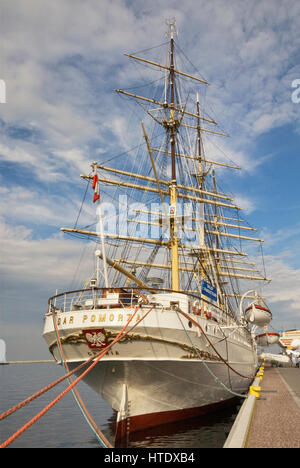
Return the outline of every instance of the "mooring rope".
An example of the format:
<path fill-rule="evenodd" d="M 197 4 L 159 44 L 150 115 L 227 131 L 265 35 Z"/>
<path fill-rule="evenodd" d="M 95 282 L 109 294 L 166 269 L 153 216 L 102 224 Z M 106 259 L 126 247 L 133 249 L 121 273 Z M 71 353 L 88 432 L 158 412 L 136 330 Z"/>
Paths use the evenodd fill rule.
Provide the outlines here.
<path fill-rule="evenodd" d="M 78 371 L 98 356 L 97 354 L 96 356 L 92 356 L 89 360 L 85 361 L 73 370 L 69 372 L 70 373 L 64 375 L 55 381 L 38 391 L 26 399 L 11 408 L 0 415 L 0 421 L 12 414 L 19 409 L 20 409 L 49 390 L 54 387 L 73 374 Z"/>
<path fill-rule="evenodd" d="M 112 346 L 123 338 L 141 322 L 150 312 L 154 307 L 153 305 L 143 317 L 138 320 L 135 325 L 124 333 L 130 323 L 141 306 L 139 304 L 134 312 L 125 325 L 115 338 L 103 351 L 84 362 L 74 369 L 55 381 L 34 394 L 22 402 L 0 415 L 1 420 L 13 413 L 58 384 L 94 360 L 91 365 L 60 394 L 41 411 L 16 432 L 8 439 L 0 445 L 0 448 L 5 448 L 9 445 L 47 412 L 61 399 L 70 391 L 74 389 L 75 385 L 92 369 L 109 350 Z M 175 311 L 181 314 L 199 328 L 218 357 L 236 374 L 244 378 L 253 380 L 254 376 L 244 376 L 230 366 L 228 362 L 220 355 L 206 334 L 200 324 L 187 314 L 177 307 Z M 107 447 L 113 448 L 112 446 L 99 429 L 86 408 L 80 396 L 77 391 L 77 396 L 84 414 L 88 420 L 94 432 L 99 440 Z M 66 359 L 63 352 L 61 341 L 58 330 L 55 314 L 53 314 L 59 350 L 63 361 L 67 370 L 69 370 Z M 219 380 L 207 366 L 207 368 L 211 374 L 222 386 L 235 395 L 243 397 L 245 395 L 238 394 L 229 389 Z M 191 341 L 196 353 L 197 350 Z"/>
<path fill-rule="evenodd" d="M 5 448 L 9 445 L 37 421 L 45 414 L 59 401 L 71 390 L 72 390 L 79 381 L 93 368 L 115 343 L 119 341 L 122 337 L 123 333 L 138 311 L 140 306 L 138 306 L 135 311 L 122 329 L 117 336 L 91 364 L 88 368 L 61 393 L 51 402 L 42 410 L 23 426 L 4 442 L 0 446 L 0 448 Z"/>
<path fill-rule="evenodd" d="M 89 412 L 80 395 L 76 387 L 72 389 L 73 396 L 81 412 L 88 424 L 95 436 L 104 448 L 111 448 L 113 447 L 108 440 L 100 430 L 96 423 Z M 65 369 L 69 373 L 70 371 L 63 349 L 57 323 L 56 317 L 56 313 L 52 311 L 53 322 L 56 333 L 57 340 L 57 344 L 59 351 L 62 362 L 63 361 Z M 68 378 L 70 385 L 72 382 L 72 377 Z"/>
<path fill-rule="evenodd" d="M 113 447 L 96 424 L 83 401 L 77 389 L 72 389 L 73 396 L 81 412 L 91 429 L 94 434 L 100 443 L 106 448 L 113 448 Z M 56 332 L 57 340 L 61 358 L 67 371 L 69 372 L 69 367 L 64 354 L 55 314 L 53 314 L 53 320 Z M 135 325 L 128 330 L 122 335 L 120 339 L 124 338 L 130 332 L 150 313 L 153 308 L 153 305 L 144 316 L 135 323 Z M 72 381 L 70 378 L 69 380 L 70 384 Z"/>

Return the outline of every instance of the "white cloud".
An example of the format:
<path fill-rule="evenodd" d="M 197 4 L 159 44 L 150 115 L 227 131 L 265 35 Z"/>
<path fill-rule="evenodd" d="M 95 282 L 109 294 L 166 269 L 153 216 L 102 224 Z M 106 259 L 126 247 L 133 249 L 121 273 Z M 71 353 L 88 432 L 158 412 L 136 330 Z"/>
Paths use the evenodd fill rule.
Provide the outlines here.
<path fill-rule="evenodd" d="M 0 273 L 7 287 L 4 294 L 9 292 L 14 300 L 22 292 L 22 304 L 15 304 L 15 310 L 11 312 L 15 314 L 19 308 L 26 307 L 28 319 L 32 318 L 30 307 L 35 311 L 41 298 L 41 290 L 45 293 L 44 302 L 48 301 L 46 295 L 55 295 L 55 288 L 65 288 L 71 284 L 72 280 L 81 281 L 86 280 L 92 272 L 93 261 L 82 262 L 78 271 L 79 260 L 81 251 L 86 248 L 86 243 L 68 239 L 64 239 L 62 235 L 44 239 L 33 239 L 32 231 L 21 225 L 14 227 L 7 225 L 0 217 L 0 256 L 1 260 Z M 87 254 L 93 259 L 92 252 L 88 246 Z M 2 309 L 2 313 L 9 317 L 8 312 Z M 1 303 L 5 302 L 2 296 Z M 77 272 L 79 276 L 75 278 Z"/>
<path fill-rule="evenodd" d="M 300 280 L 300 269 L 289 265 L 289 259 L 285 258 L 287 254 L 276 255 L 278 256 L 266 256 L 265 260 L 268 266 L 268 272 L 272 278 L 272 281 L 266 290 L 267 297 L 271 303 L 277 303 L 277 309 L 280 309 L 280 304 L 284 304 L 284 308 L 280 312 L 280 316 L 276 318 L 278 321 L 279 317 L 282 321 L 288 321 L 290 313 L 294 317 L 298 317 L 298 321 L 300 318 L 300 292 L 299 288 Z"/>
<path fill-rule="evenodd" d="M 240 55 L 243 60 L 247 61 L 248 65 L 252 65 L 253 60 L 255 63 L 259 60 L 265 59 L 264 58 L 267 53 L 269 55 L 275 45 L 276 41 L 276 37 L 272 29 L 267 31 L 259 31 L 257 35 L 250 38 L 241 46 L 240 51 Z"/>
<path fill-rule="evenodd" d="M 23 223 L 27 225 L 31 225 L 33 229 L 38 230 L 39 227 L 56 226 L 58 231 L 60 226 L 67 224 L 74 225 L 81 203 L 73 194 L 70 194 L 69 189 L 65 188 L 63 192 L 59 195 L 51 194 L 50 198 L 48 191 L 38 190 L 30 190 L 19 185 L 14 185 L 9 188 L 0 187 L 1 198 L 0 211 L 0 216 L 4 217 L 9 220 L 11 225 Z M 81 220 L 82 223 L 86 223 L 91 222 L 96 216 L 93 208 L 86 203 Z"/>
<path fill-rule="evenodd" d="M 266 228 L 262 229 L 262 235 L 264 238 L 269 249 L 275 247 L 281 251 L 282 245 L 287 246 L 291 245 L 292 241 L 296 239 L 296 242 L 299 238 L 300 230 L 300 226 L 299 222 L 293 224 L 293 226 L 286 226 L 281 229 L 273 230 L 272 231 Z M 296 252 L 295 250 L 294 256 L 296 256 Z M 283 250 L 286 252 L 286 249 Z"/>
<path fill-rule="evenodd" d="M 113 89 L 137 85 L 136 73 L 144 82 L 153 80 L 158 74 L 151 69 L 138 70 L 122 53 L 143 50 L 140 55 L 155 58 L 156 50 L 144 50 L 165 41 L 165 18 L 176 16 L 180 36 L 176 40 L 200 73 L 214 84 L 202 93 L 203 103 L 212 103 L 203 109 L 217 118 L 221 130 L 231 133 L 231 140 L 206 138 L 208 159 L 242 165 L 251 177 L 270 155 L 259 157 L 253 151 L 256 137 L 284 123 L 300 124 L 299 109 L 290 100 L 292 79 L 299 78 L 297 59 L 300 43 L 300 3 L 291 0 L 238 2 L 184 0 L 149 1 L 97 0 L 82 1 L 76 0 L 25 0 L 15 0 L 1 4 L 2 23 L 0 33 L 0 67 L 7 85 L 7 104 L 1 106 L 2 132 L 0 146 L 1 165 L 12 164 L 20 173 L 24 169 L 32 172 L 32 179 L 41 186 L 12 187 L 2 178 L 0 213 L 2 217 L 0 250 L 5 281 L 11 289 L 16 279 L 30 304 L 35 291 L 40 287 L 44 292 L 69 279 L 73 272 L 78 258 L 78 243 L 56 236 L 37 240 L 37 226 L 57 226 L 74 221 L 81 201 L 71 195 L 71 183 L 66 186 L 62 182 L 74 180 L 73 175 L 90 170 L 90 161 L 101 158 L 108 159 L 123 150 L 137 145 L 142 132 L 133 129 L 134 113 L 127 103 L 114 96 Z M 300 298 L 297 289 L 299 270 L 278 254 L 268 258 L 273 279 L 270 299 L 280 304 L 284 301 L 295 311 Z M 235 200 L 248 213 L 254 213 L 257 201 L 240 194 Z M 26 139 L 18 138 L 7 130 L 26 128 L 32 135 Z M 182 58 L 185 71 L 197 74 L 188 61 Z"/>
<path fill-rule="evenodd" d="M 279 124 L 297 119 L 296 110 L 290 101 L 287 88 L 281 100 L 283 82 L 281 78 L 283 67 L 295 49 L 297 25 L 297 6 L 293 4 L 285 9 L 280 2 L 273 11 L 266 2 L 257 2 L 255 8 L 235 3 L 229 7 L 218 0 L 210 3 L 200 2 L 202 8 L 195 8 L 194 1 L 186 1 L 184 11 L 180 2 L 170 0 L 156 10 L 155 6 L 158 2 L 147 2 L 141 7 L 140 3 L 132 2 L 128 5 L 121 1 L 83 2 L 43 1 L 43 7 L 35 0 L 29 0 L 25 3 L 15 0 L 14 5 L 6 4 L 2 7 L 5 20 L 1 34 L 5 43 L 3 59 L 8 91 L 8 103 L 3 109 L 3 117 L 13 125 L 20 121 L 25 125 L 33 125 L 42 132 L 42 140 L 21 153 L 20 148 L 15 148 L 10 140 L 7 144 L 8 148 L 14 149 L 14 155 L 3 152 L 11 160 L 30 164 L 37 167 L 37 155 L 42 152 L 41 165 L 47 161 L 44 177 L 59 176 L 64 155 L 67 162 L 69 152 L 74 150 L 74 155 L 85 152 L 87 161 L 89 157 L 88 142 L 94 139 L 98 141 L 98 148 L 108 144 L 105 134 L 109 128 L 117 138 L 115 144 L 124 148 L 127 116 L 124 106 L 118 112 L 117 101 L 113 96 L 113 82 L 119 82 L 119 87 L 131 85 L 136 69 L 128 60 L 122 57 L 123 52 L 149 47 L 149 38 L 158 43 L 164 39 L 164 17 L 176 16 L 179 30 L 179 42 L 185 43 L 187 55 L 195 60 L 196 68 L 208 74 L 214 84 L 207 92 L 221 119 L 234 138 L 226 144 L 227 154 L 253 168 L 253 158 L 241 148 L 241 143 L 249 142 L 253 133 L 259 134 Z M 208 19 L 213 17 L 215 27 L 211 28 Z M 289 35 L 282 25 L 289 23 Z"/>
<path fill-rule="evenodd" d="M 247 198 L 246 196 L 242 195 L 236 195 L 234 199 L 234 203 L 242 209 L 246 215 L 247 215 L 253 212 L 256 208 L 253 199 Z"/>

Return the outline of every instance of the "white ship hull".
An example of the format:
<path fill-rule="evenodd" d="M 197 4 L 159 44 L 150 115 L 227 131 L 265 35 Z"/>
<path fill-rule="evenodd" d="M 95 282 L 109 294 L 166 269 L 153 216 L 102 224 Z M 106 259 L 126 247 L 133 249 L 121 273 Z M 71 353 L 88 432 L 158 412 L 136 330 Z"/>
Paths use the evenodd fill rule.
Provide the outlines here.
<path fill-rule="evenodd" d="M 86 376 L 83 380 L 109 403 L 118 414 L 118 433 L 121 438 L 124 434 L 125 426 L 121 423 L 127 420 L 126 431 L 130 420 L 130 433 L 143 428 L 181 419 L 186 419 L 216 409 L 217 406 L 226 404 L 238 394 L 245 393 L 252 381 L 248 377 L 254 376 L 257 365 L 257 357 L 255 347 L 248 330 L 232 325 L 221 325 L 214 321 L 190 314 L 190 317 L 200 325 L 204 333 L 190 321 L 173 310 L 164 310 L 143 305 L 129 327 L 133 327 L 144 314 L 151 309 L 150 314 L 120 341 L 114 344 L 112 348 Z M 74 368 L 81 362 L 88 359 L 100 350 L 92 347 L 97 345 L 88 341 L 92 335 L 97 333 L 109 343 L 116 337 L 130 316 L 136 309 L 128 308 L 70 311 L 57 313 L 57 323 L 64 354 L 70 368 Z M 44 336 L 52 353 L 57 361 L 61 360 L 52 314 L 46 314 Z"/>
<path fill-rule="evenodd" d="M 131 432 L 158 425 L 191 418 L 207 413 L 227 404 L 234 399 L 235 395 L 222 387 L 208 371 L 204 364 L 194 361 L 187 362 L 167 360 L 156 361 L 142 360 L 120 361 L 101 362 L 85 377 L 85 382 L 110 404 L 113 409 L 118 412 L 118 423 L 127 421 L 126 428 L 117 426 L 117 438 L 125 436 L 127 429 Z M 214 375 L 228 387 L 239 393 L 247 390 L 250 382 L 245 383 L 244 379 L 236 379 L 230 371 L 230 378 L 225 364 L 208 362 L 207 363 Z M 237 366 L 243 372 L 247 366 Z M 128 428 L 128 420 L 130 424 Z"/>

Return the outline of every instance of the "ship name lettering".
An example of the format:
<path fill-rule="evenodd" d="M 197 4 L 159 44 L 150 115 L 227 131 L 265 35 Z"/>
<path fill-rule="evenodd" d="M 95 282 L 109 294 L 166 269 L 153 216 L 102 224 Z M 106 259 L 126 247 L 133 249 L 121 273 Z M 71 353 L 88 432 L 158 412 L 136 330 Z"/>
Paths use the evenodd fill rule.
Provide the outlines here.
<path fill-rule="evenodd" d="M 110 313 L 108 317 L 109 321 L 112 322 L 116 320 L 119 322 L 123 322 L 124 320 L 124 314 L 118 314 L 118 316 L 112 313 Z M 89 317 L 89 316 L 85 314 L 82 318 L 82 323 L 85 323 L 90 317 L 90 322 L 95 322 L 96 320 L 96 316 L 97 315 L 93 314 Z M 107 318 L 107 314 L 105 313 L 103 314 L 99 314 L 98 318 L 98 322 L 105 322 Z M 72 315 L 69 319 L 69 324 L 73 324 L 74 322 L 74 318 Z M 130 320 L 133 314 L 128 313 L 126 321 Z M 141 318 L 142 317 L 138 314 L 136 318 L 136 322 L 138 322 Z M 58 319 L 58 325 L 62 324 L 61 323 L 61 319 Z M 63 322 L 63 325 L 67 323 L 65 318 Z"/>
<path fill-rule="evenodd" d="M 60 316 L 57 320 L 57 324 L 58 326 L 63 325 L 67 325 L 67 322 L 68 317 L 64 317 L 62 322 L 62 318 Z M 73 324 L 74 322 L 74 316 L 70 316 L 69 318 L 69 322 L 68 322 L 69 324 Z"/>

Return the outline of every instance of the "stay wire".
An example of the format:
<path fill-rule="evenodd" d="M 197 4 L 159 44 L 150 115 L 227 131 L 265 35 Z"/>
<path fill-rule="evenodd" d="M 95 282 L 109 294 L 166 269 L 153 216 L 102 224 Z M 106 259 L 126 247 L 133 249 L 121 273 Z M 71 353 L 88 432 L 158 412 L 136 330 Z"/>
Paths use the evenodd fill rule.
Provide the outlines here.
<path fill-rule="evenodd" d="M 246 398 L 247 395 L 240 394 L 230 389 L 214 374 L 200 354 L 198 350 L 195 346 L 185 328 L 180 316 L 178 315 L 178 311 L 176 311 L 178 317 L 185 332 L 187 337 L 196 353 L 201 361 L 204 365 L 207 370 L 218 384 L 219 384 L 230 393 L 234 395 L 242 398 Z"/>

